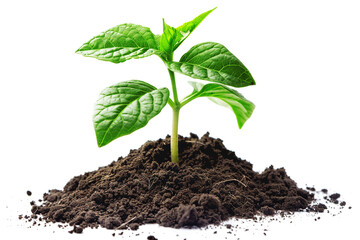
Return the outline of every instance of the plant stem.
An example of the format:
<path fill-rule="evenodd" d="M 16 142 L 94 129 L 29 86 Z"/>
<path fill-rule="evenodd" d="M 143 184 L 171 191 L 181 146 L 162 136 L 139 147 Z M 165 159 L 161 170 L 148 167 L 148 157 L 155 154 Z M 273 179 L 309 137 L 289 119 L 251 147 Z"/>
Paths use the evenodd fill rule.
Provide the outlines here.
<path fill-rule="evenodd" d="M 176 85 L 175 76 L 174 72 L 169 69 L 168 70 L 170 76 L 172 87 L 173 94 L 175 106 L 181 105 L 180 104 L 178 98 Z"/>
<path fill-rule="evenodd" d="M 180 109 L 173 108 L 173 121 L 172 126 L 171 145 L 171 160 L 173 163 L 177 163 L 179 162 L 178 153 L 178 127 L 179 113 Z"/>
<path fill-rule="evenodd" d="M 180 108 L 181 108 L 178 98 L 176 85 L 175 76 L 174 72 L 169 69 L 168 70 L 170 76 L 172 87 L 173 97 L 174 99 L 173 104 L 170 104 L 173 110 L 172 134 L 171 137 L 171 160 L 174 164 L 179 162 L 178 153 L 178 125 Z"/>

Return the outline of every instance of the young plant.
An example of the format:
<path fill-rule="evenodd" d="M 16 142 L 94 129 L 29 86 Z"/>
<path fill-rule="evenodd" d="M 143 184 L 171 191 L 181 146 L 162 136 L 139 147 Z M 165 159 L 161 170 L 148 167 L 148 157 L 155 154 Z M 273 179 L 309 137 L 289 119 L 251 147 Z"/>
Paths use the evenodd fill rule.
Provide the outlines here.
<path fill-rule="evenodd" d="M 164 62 L 170 77 L 172 88 L 172 100 L 167 88 L 157 88 L 145 82 L 138 80 L 124 81 L 109 87 L 102 91 L 96 104 L 95 113 L 93 118 L 98 146 L 101 147 L 122 136 L 127 135 L 143 127 L 154 117 L 161 112 L 165 105 L 169 104 L 173 111 L 173 116 L 171 142 L 171 161 L 178 164 L 178 129 L 180 109 L 193 100 L 200 97 L 207 97 L 216 102 L 230 107 L 235 114 L 239 129 L 251 115 L 255 106 L 234 89 L 228 87 L 243 87 L 256 84 L 247 68 L 223 45 L 213 42 L 206 42 L 195 45 L 177 61 L 172 60 L 174 52 L 181 44 L 214 9 L 212 9 L 199 15 L 194 19 L 176 28 L 168 26 L 163 19 L 163 33 L 159 35 L 154 35 L 149 28 L 134 24 L 121 24 L 102 33 L 81 46 L 76 52 L 84 56 L 115 63 L 121 63 L 131 59 L 136 59 L 156 55 Z M 206 85 L 196 82 L 190 82 L 194 89 L 192 93 L 180 101 L 178 97 L 174 71 L 197 79 L 215 82 Z"/>

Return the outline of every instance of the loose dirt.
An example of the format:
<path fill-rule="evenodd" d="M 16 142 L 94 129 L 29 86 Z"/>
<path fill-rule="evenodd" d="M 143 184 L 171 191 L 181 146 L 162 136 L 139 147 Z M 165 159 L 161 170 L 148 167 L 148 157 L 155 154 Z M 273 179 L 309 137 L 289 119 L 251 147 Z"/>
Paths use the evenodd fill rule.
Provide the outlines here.
<path fill-rule="evenodd" d="M 64 186 L 63 190 L 51 190 L 44 195 L 40 205 L 33 204 L 32 211 L 34 216 L 40 215 L 46 222 L 58 222 L 74 226 L 73 233 L 82 232 L 83 228 L 100 226 L 110 229 L 138 229 L 140 224 L 157 223 L 163 226 L 175 228 L 197 226 L 201 227 L 210 224 L 218 224 L 232 217 L 243 218 L 252 218 L 256 215 L 272 215 L 279 211 L 284 212 L 288 211 L 292 212 L 305 210 L 322 212 L 326 209 L 325 205 L 310 206 L 314 199 L 314 194 L 297 187 L 296 183 L 286 173 L 285 168 L 275 169 L 272 165 L 260 173 L 253 171 L 252 164 L 237 157 L 234 152 L 227 150 L 220 139 L 211 138 L 208 133 L 199 139 L 194 133 L 187 138 L 179 136 L 179 151 L 180 165 L 170 162 L 170 137 L 147 142 L 137 150 L 131 150 L 128 156 L 120 158 L 109 165 L 73 178 Z M 338 195 L 330 196 L 333 201 L 337 201 Z"/>

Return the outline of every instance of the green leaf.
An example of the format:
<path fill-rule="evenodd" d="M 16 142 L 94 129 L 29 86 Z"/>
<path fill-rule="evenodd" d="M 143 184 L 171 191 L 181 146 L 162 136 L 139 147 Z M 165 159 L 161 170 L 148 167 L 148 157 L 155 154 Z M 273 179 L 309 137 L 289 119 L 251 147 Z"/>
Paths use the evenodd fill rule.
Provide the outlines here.
<path fill-rule="evenodd" d="M 219 84 L 213 83 L 208 84 L 204 85 L 200 83 L 190 82 L 190 84 L 194 87 L 194 91 L 187 97 L 183 100 L 181 106 L 183 106 L 189 102 L 199 97 L 207 97 L 211 100 L 221 105 L 230 107 L 233 111 L 236 116 L 237 122 L 240 129 L 241 129 L 245 122 L 249 119 L 253 112 L 255 105 L 251 102 L 244 98 L 240 93 L 235 90 Z"/>
<path fill-rule="evenodd" d="M 169 97 L 169 90 L 166 88 L 157 89 L 153 86 L 142 81 L 136 80 L 121 82 L 107 88 L 102 91 L 98 100 L 96 103 L 95 112 L 93 120 L 97 139 L 98 146 L 101 147 L 122 136 L 127 135 L 143 127 L 154 117 L 159 114 L 166 104 Z"/>
<path fill-rule="evenodd" d="M 181 40 L 183 36 L 182 35 L 177 29 L 166 24 L 164 18 L 163 21 L 163 34 L 161 35 L 160 42 L 160 50 L 167 53 L 169 55 L 171 55 L 175 49 L 174 48 L 177 43 Z"/>
<path fill-rule="evenodd" d="M 121 24 L 102 33 L 81 46 L 76 52 L 84 56 L 96 58 L 100 60 L 109 61 L 115 63 L 125 62 L 126 60 L 146 57 L 155 54 L 161 55 L 159 47 L 156 41 L 156 38 L 149 28 L 133 24 Z"/>
<path fill-rule="evenodd" d="M 160 45 L 161 35 L 157 34 L 155 35 L 155 39 L 157 46 L 157 48 L 160 49 Z"/>
<path fill-rule="evenodd" d="M 166 24 L 163 18 L 163 34 L 161 35 L 160 42 L 160 50 L 167 53 L 167 55 L 172 55 L 172 54 L 180 45 L 196 28 L 212 11 L 216 9 L 216 8 L 213 9 L 208 11 L 201 14 L 191 21 L 185 23 L 177 28 L 172 27 Z"/>
<path fill-rule="evenodd" d="M 187 22 L 180 26 L 176 28 L 182 35 L 182 37 L 179 42 L 175 45 L 174 50 L 176 50 L 183 41 L 193 32 L 196 28 L 210 13 L 216 9 L 217 8 L 214 8 L 201 14 L 195 18 L 191 21 Z"/>
<path fill-rule="evenodd" d="M 243 65 L 241 61 L 237 58 L 224 46 L 218 43 L 211 42 L 207 42 L 196 45 L 181 57 L 180 62 L 167 62 L 168 67 L 169 69 L 197 79 L 205 80 L 235 87 L 243 87 L 256 84 L 248 69 Z"/>

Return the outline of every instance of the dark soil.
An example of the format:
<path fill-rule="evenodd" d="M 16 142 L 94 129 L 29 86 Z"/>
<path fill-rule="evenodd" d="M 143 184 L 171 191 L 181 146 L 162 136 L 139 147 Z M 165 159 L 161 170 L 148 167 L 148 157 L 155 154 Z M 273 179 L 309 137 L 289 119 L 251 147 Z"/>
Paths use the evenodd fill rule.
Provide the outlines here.
<path fill-rule="evenodd" d="M 297 187 L 296 182 L 289 178 L 284 168 L 275 169 L 271 166 L 260 173 L 252 171 L 252 164 L 237 157 L 233 152 L 226 149 L 221 140 L 212 138 L 207 134 L 200 139 L 193 134 L 188 138 L 179 137 L 179 149 L 180 165 L 170 163 L 170 137 L 153 141 L 149 141 L 137 150 L 131 150 L 128 156 L 117 160 L 109 165 L 73 178 L 65 186 L 63 190 L 51 190 L 43 196 L 43 201 L 40 206 L 33 205 L 32 209 L 33 215 L 40 215 L 46 221 L 66 223 L 74 227 L 73 232 L 82 232 L 83 228 L 101 226 L 110 229 L 123 229 L 129 227 L 135 230 L 142 224 L 151 223 L 157 223 L 163 226 L 176 228 L 217 224 L 232 217 L 243 218 L 253 218 L 256 214 L 272 215 L 280 211 L 299 211 L 313 209 L 310 205 L 313 200 L 313 194 Z M 318 205 L 316 209 L 323 212 L 326 206 Z M 336 200 L 338 196 L 331 197 Z"/>

